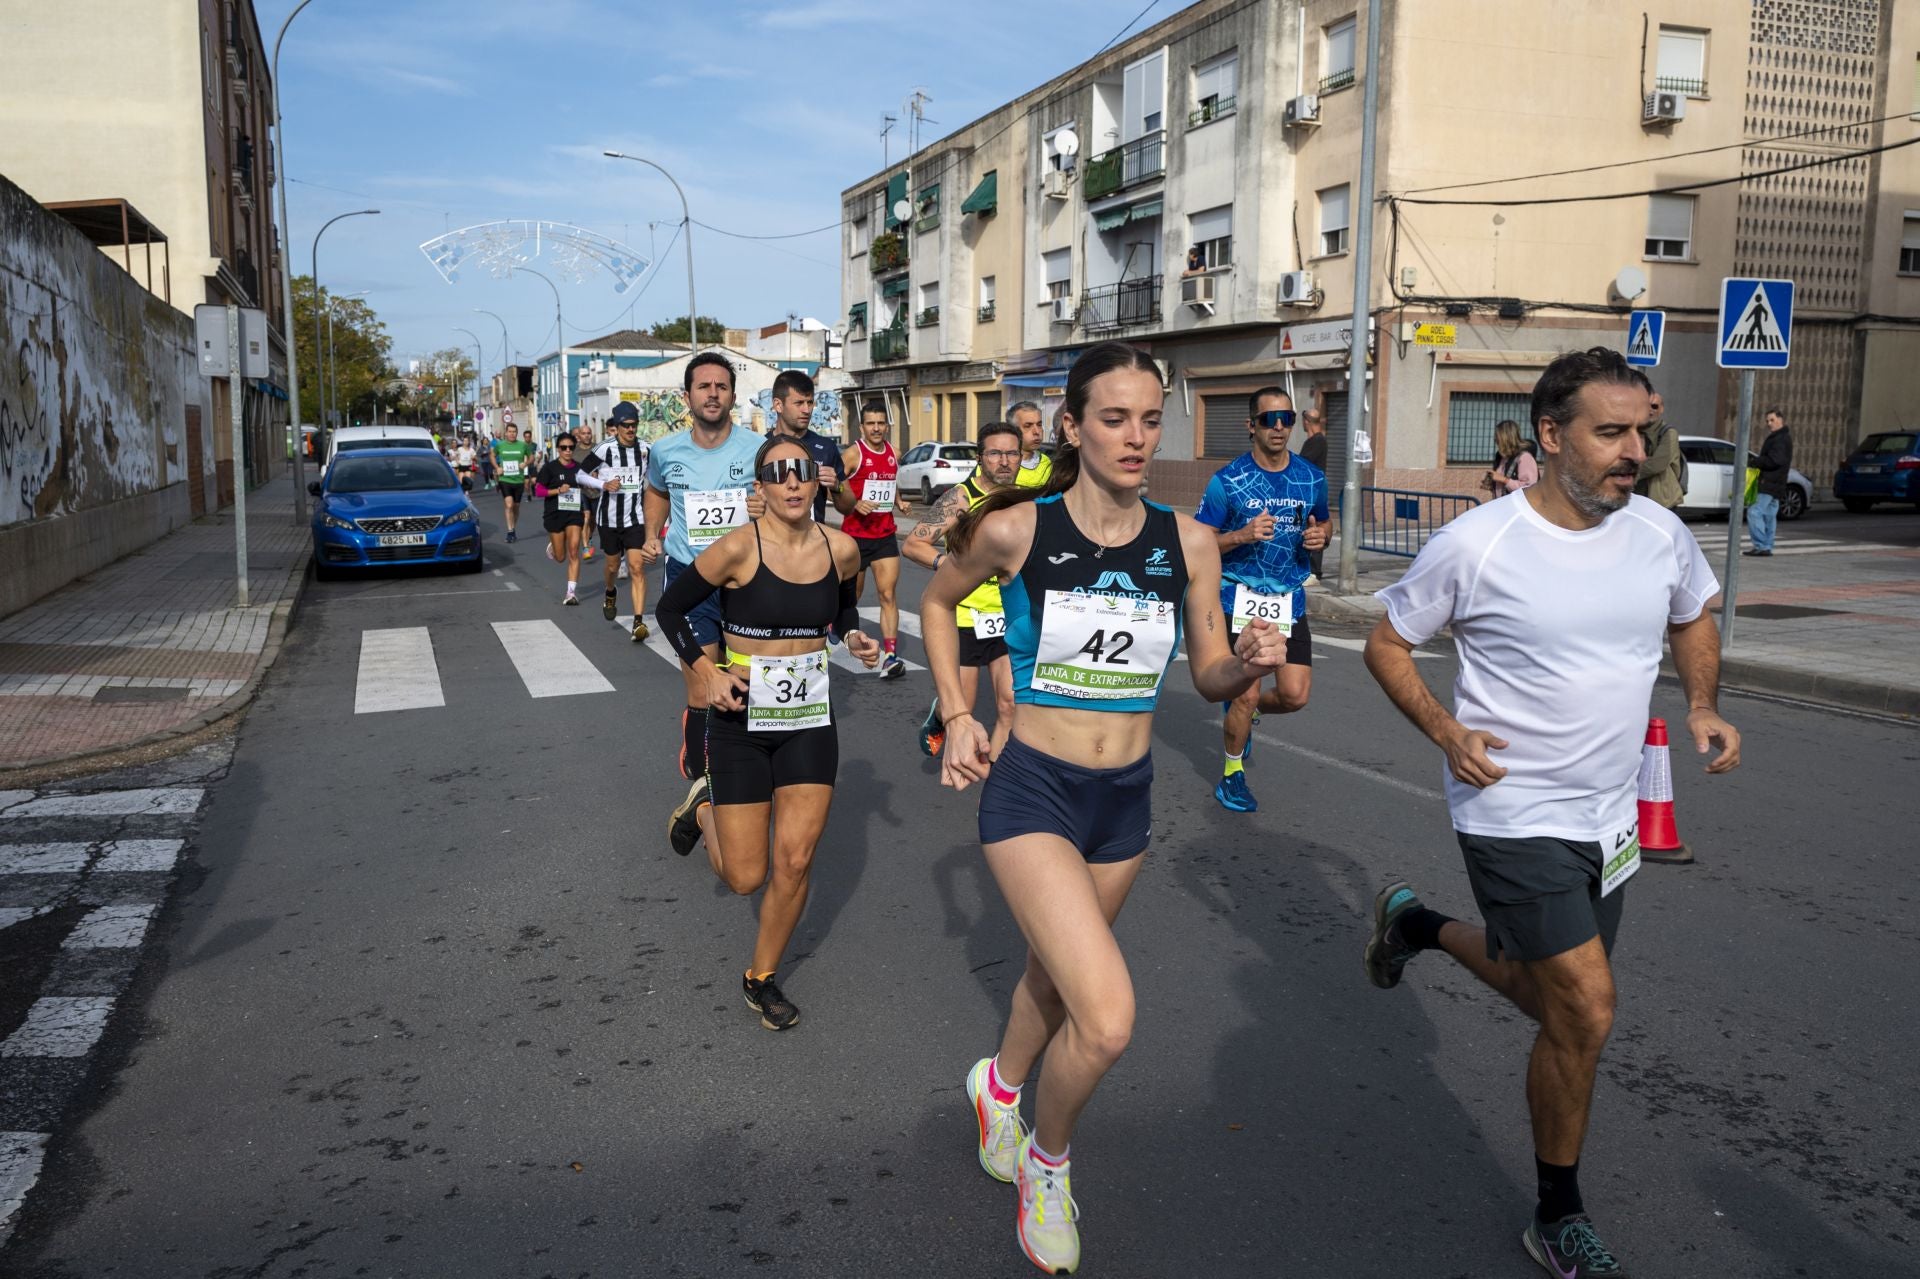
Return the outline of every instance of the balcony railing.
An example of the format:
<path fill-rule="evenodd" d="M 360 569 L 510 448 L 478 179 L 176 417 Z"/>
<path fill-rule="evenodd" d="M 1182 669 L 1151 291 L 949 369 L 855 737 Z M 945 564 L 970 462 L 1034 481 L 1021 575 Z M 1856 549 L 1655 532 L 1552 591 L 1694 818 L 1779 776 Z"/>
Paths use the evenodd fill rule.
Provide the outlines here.
<path fill-rule="evenodd" d="M 1350 67 L 1332 73 L 1320 79 L 1318 90 L 1319 94 L 1326 94 L 1350 87 L 1356 82 L 1356 73 L 1354 68 Z"/>
<path fill-rule="evenodd" d="M 908 353 L 908 333 L 902 328 L 889 328 L 874 332 L 869 343 L 869 355 L 871 360 L 876 362 L 904 358 Z"/>
<path fill-rule="evenodd" d="M 996 311 L 994 303 L 988 303 L 979 307 L 977 317 L 979 322 L 988 322 L 994 319 Z"/>
<path fill-rule="evenodd" d="M 1091 158 L 1086 164 L 1082 180 L 1085 196 L 1088 200 L 1095 200 L 1118 191 L 1122 187 L 1123 163 L 1119 150 L 1115 149 Z"/>
<path fill-rule="evenodd" d="M 906 236 L 891 232 L 875 238 L 869 248 L 870 269 L 872 274 L 877 275 L 907 267 L 909 260 Z"/>
<path fill-rule="evenodd" d="M 1089 334 L 1157 322 L 1160 317 L 1159 295 L 1160 281 L 1156 278 L 1124 281 L 1116 284 L 1089 288 L 1082 295 L 1078 316 L 1079 323 Z"/>
<path fill-rule="evenodd" d="M 1188 128 L 1198 127 L 1220 117 L 1233 113 L 1236 107 L 1236 97 L 1231 95 L 1223 98 L 1212 98 L 1202 102 L 1200 106 L 1188 115 Z"/>
<path fill-rule="evenodd" d="M 914 220 L 913 229 L 917 232 L 924 232 L 938 228 L 941 223 L 941 212 L 937 203 L 930 202 L 921 206 L 921 214 Z"/>
<path fill-rule="evenodd" d="M 1092 200 L 1125 188 L 1163 175 L 1165 171 L 1165 130 L 1158 130 L 1094 157 L 1089 161 L 1084 178 L 1086 198 Z"/>
<path fill-rule="evenodd" d="M 915 327 L 930 327 L 938 324 L 940 315 L 940 309 L 937 305 L 920 309 L 916 314 Z"/>
<path fill-rule="evenodd" d="M 1656 78 L 1655 88 L 1660 91 L 1676 92 L 1695 97 L 1706 97 L 1708 92 L 1707 82 L 1703 79 L 1692 79 L 1664 76 Z"/>

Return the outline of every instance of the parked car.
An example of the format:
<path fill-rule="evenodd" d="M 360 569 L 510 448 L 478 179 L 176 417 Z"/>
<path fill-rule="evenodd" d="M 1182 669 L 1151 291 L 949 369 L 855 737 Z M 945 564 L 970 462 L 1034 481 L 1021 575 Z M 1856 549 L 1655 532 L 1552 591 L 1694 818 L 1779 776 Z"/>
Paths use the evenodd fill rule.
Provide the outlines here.
<path fill-rule="evenodd" d="M 435 449 L 433 434 L 427 428 L 402 425 L 374 425 L 370 426 L 336 428 L 332 433 L 322 471 L 330 469 L 336 456 L 342 452 L 372 448 L 415 448 Z"/>
<path fill-rule="evenodd" d="M 901 457 L 897 480 L 898 491 L 905 493 L 918 493 L 923 503 L 930 504 L 948 489 L 970 477 L 977 465 L 978 447 L 971 443 L 944 443 L 928 442 L 914 447 Z"/>
<path fill-rule="evenodd" d="M 478 573 L 483 565 L 482 541 L 476 513 L 450 465 L 433 449 L 381 448 L 377 450 L 352 450 L 337 458 L 322 481 L 308 485 L 317 500 L 311 523 L 315 575 L 324 581 L 335 577 L 344 569 L 402 564 L 456 566 L 463 572 Z"/>
<path fill-rule="evenodd" d="M 1872 433 L 1862 440 L 1835 472 L 1834 495 L 1841 500 L 1848 511 L 1858 513 L 1868 511 L 1876 501 L 1896 501 L 1920 503 L 1920 434 L 1913 431 Z"/>
<path fill-rule="evenodd" d="M 1682 454 L 1688 465 L 1687 491 L 1676 511 L 1680 515 L 1726 514 L 1732 494 L 1734 445 L 1719 438 L 1682 435 L 1680 439 Z M 1808 511 L 1812 498 L 1811 481 L 1796 469 L 1789 469 L 1787 496 L 1780 506 L 1779 518 L 1786 520 L 1798 519 Z M 1749 466 L 1756 464 L 1758 455 L 1749 451 Z M 1739 481 L 1744 487 L 1744 470 Z"/>

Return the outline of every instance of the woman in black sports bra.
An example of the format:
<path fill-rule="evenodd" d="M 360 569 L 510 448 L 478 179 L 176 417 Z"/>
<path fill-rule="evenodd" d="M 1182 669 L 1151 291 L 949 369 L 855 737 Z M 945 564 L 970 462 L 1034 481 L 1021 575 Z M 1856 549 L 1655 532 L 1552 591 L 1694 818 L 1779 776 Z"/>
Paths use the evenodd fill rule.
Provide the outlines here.
<path fill-rule="evenodd" d="M 828 815 L 839 755 L 830 699 L 828 651 L 835 635 L 869 668 L 879 663 L 881 645 L 857 629 L 858 548 L 850 537 L 811 519 L 819 469 L 803 445 L 785 438 L 763 444 L 756 457 L 756 477 L 766 514 L 720 538 L 670 584 L 656 607 L 656 617 L 677 654 L 707 686 L 706 775 L 696 780 L 669 820 L 669 842 L 683 857 L 704 838 L 714 873 L 734 892 L 745 896 L 765 887 L 753 957 L 742 982 L 746 1001 L 771 1031 L 796 1025 L 800 1012 L 777 986 L 776 971 L 807 900 L 811 863 Z M 723 665 L 707 659 L 687 615 L 718 590 L 721 599 Z"/>

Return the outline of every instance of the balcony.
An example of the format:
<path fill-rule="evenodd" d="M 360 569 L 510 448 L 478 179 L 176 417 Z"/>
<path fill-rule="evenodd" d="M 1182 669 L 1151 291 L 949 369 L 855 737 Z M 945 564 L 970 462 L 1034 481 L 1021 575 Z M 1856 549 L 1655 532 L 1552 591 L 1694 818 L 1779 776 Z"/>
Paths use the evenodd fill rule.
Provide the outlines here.
<path fill-rule="evenodd" d="M 904 328 L 889 328 L 874 332 L 869 343 L 869 355 L 872 362 L 878 362 L 906 358 L 908 352 L 908 335 Z"/>
<path fill-rule="evenodd" d="M 1212 97 L 1202 101 L 1199 107 L 1188 115 L 1188 128 L 1195 128 L 1232 113 L 1236 110 L 1236 97 L 1230 95 L 1224 98 Z"/>
<path fill-rule="evenodd" d="M 251 305 L 259 306 L 264 304 L 260 289 L 260 273 L 249 252 L 241 249 L 232 260 L 233 273 L 242 285 Z"/>
<path fill-rule="evenodd" d="M 992 321 L 995 317 L 996 310 L 994 304 L 990 302 L 979 307 L 977 315 L 978 321 L 983 323 Z"/>
<path fill-rule="evenodd" d="M 1354 68 L 1348 67 L 1325 76 L 1319 81 L 1318 92 L 1323 95 L 1351 87 L 1356 81 L 1356 73 Z"/>
<path fill-rule="evenodd" d="M 1703 79 L 1693 79 L 1665 76 L 1661 76 L 1656 79 L 1655 86 L 1657 91 L 1675 92 L 1691 97 L 1706 98 L 1708 94 L 1708 83 Z"/>
<path fill-rule="evenodd" d="M 921 309 L 915 316 L 915 327 L 925 328 L 934 326 L 939 323 L 940 313 L 940 307 L 936 305 Z"/>
<path fill-rule="evenodd" d="M 1159 296 L 1160 282 L 1157 277 L 1124 281 L 1117 284 L 1090 288 L 1082 294 L 1077 320 L 1088 334 L 1104 332 L 1156 323 L 1160 317 Z"/>
<path fill-rule="evenodd" d="M 906 238 L 901 234 L 890 232 L 875 238 L 869 248 L 870 271 L 875 276 L 906 268 L 909 262 L 909 253 Z"/>
<path fill-rule="evenodd" d="M 1092 200 L 1161 176 L 1165 171 L 1165 130 L 1157 130 L 1138 139 L 1093 157 L 1087 164 L 1084 179 L 1086 198 Z"/>

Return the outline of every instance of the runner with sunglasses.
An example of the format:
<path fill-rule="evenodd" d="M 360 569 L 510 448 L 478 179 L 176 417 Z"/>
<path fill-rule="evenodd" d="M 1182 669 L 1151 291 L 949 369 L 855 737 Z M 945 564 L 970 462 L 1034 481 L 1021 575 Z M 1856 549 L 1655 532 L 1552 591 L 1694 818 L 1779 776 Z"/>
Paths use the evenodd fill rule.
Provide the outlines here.
<path fill-rule="evenodd" d="M 578 605 L 577 590 L 585 517 L 576 461 L 574 457 L 575 439 L 571 433 L 562 433 L 555 440 L 556 456 L 541 467 L 535 478 L 535 495 L 544 499 L 543 525 L 549 537 L 548 558 L 567 566 L 567 583 L 563 605 Z"/>
<path fill-rule="evenodd" d="M 1081 354 L 1067 377 L 1061 443 L 1045 488 L 1001 488 L 959 522 L 921 602 L 923 640 L 943 708 L 964 706 L 954 609 L 980 582 L 999 576 L 1017 707 L 1011 737 L 995 760 L 984 728 L 965 710 L 947 711 L 942 783 L 958 789 L 983 781 L 978 824 L 986 861 L 1030 949 L 996 1056 L 978 1061 L 966 1078 L 977 1121 L 977 1159 L 991 1178 L 1018 1183 L 1016 1237 L 1028 1258 L 1048 1273 L 1071 1273 L 1081 1253 L 1067 1160 L 1078 1116 L 1131 1037 L 1135 1006 L 1131 978 L 1111 927 L 1142 866 L 1151 833 L 1151 717 L 1185 626 L 1193 684 L 1207 700 L 1230 700 L 1284 662 L 1284 638 L 1264 619 L 1247 624 L 1230 650 L 1218 596 L 1218 551 L 1210 529 L 1140 496 L 1149 463 L 1160 440 L 1163 393 L 1158 368 L 1144 351 L 1121 343 L 1101 343 Z M 1032 1133 L 1022 1136 L 1020 1084 L 1044 1051 L 1045 1061 Z"/>
<path fill-rule="evenodd" d="M 1311 570 L 1311 552 L 1325 547 L 1329 531 L 1327 481 L 1322 469 L 1288 450 L 1295 414 L 1290 396 L 1272 385 L 1250 395 L 1248 427 L 1252 448 L 1216 472 L 1207 486 L 1195 519 L 1215 530 L 1221 562 L 1221 601 L 1231 640 L 1253 619 L 1271 622 L 1286 638 L 1286 663 L 1276 672 L 1272 686 L 1264 690 L 1256 683 L 1224 707 L 1225 771 L 1213 794 L 1223 808 L 1236 812 L 1258 811 L 1243 766 L 1261 713 L 1291 714 L 1306 707 L 1311 689 L 1312 647 L 1304 587 Z"/>
<path fill-rule="evenodd" d="M 807 901 L 811 864 L 828 816 L 839 759 L 829 688 L 828 650 L 836 633 L 870 669 L 881 659 L 879 643 L 858 630 L 856 583 L 860 552 L 850 537 L 811 518 L 821 472 L 804 442 L 785 437 L 765 441 L 755 457 L 755 479 L 767 513 L 721 537 L 670 583 L 655 609 L 663 633 L 702 687 L 706 777 L 695 781 L 668 821 L 670 844 L 683 857 L 704 838 L 713 873 L 735 893 L 745 897 L 764 888 L 753 955 L 743 977 L 743 994 L 766 1028 L 777 1032 L 796 1025 L 801 1014 L 777 984 L 777 970 Z M 692 613 L 718 596 L 724 657 L 716 663 L 693 630 Z"/>

